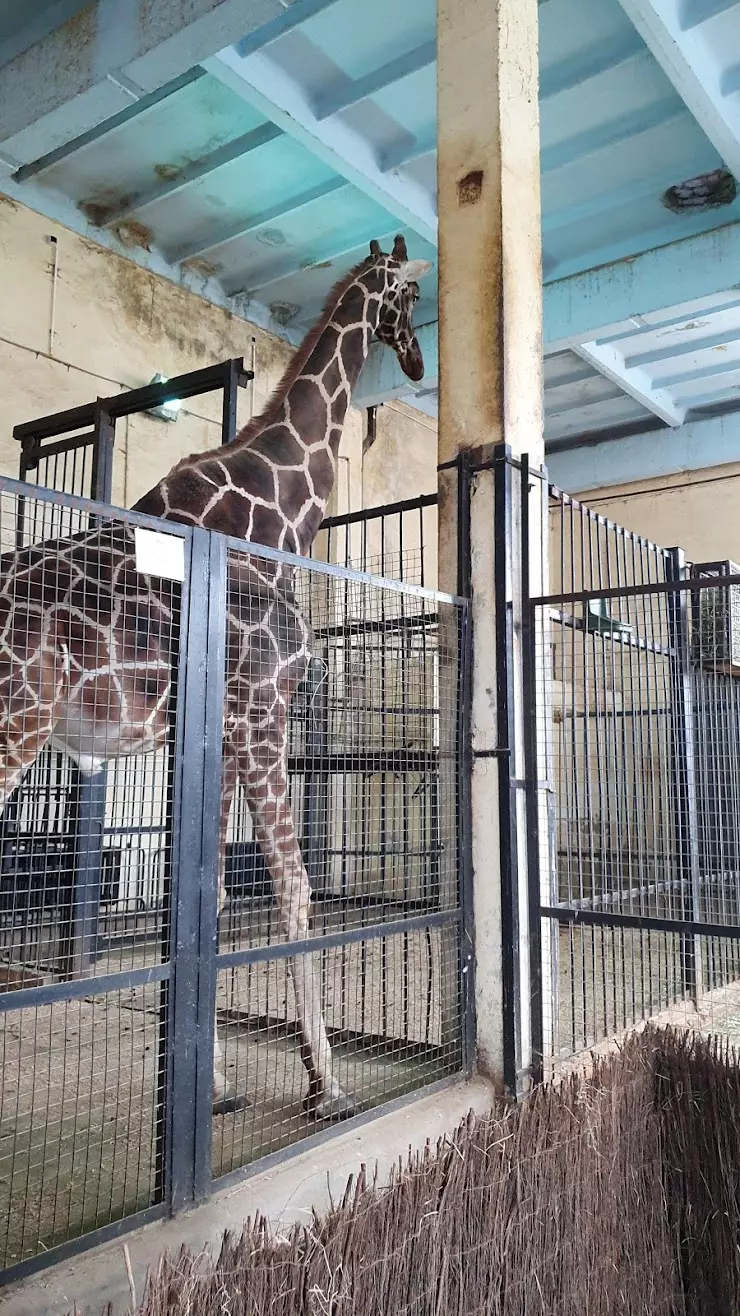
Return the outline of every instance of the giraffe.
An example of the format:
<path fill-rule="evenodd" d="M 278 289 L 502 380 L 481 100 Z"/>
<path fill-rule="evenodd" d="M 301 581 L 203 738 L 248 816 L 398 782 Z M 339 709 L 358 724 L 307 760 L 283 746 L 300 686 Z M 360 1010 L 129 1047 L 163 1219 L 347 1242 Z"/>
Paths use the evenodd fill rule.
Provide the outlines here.
<path fill-rule="evenodd" d="M 47 743 L 64 752 L 85 772 L 95 772 L 109 759 L 156 749 L 166 741 L 170 705 L 172 606 L 166 590 L 152 578 L 137 575 L 131 528 L 109 521 L 69 539 L 19 550 L 0 559 L 0 728 L 0 808 Z M 420 278 L 432 267 L 429 261 L 409 260 L 404 238 L 399 235 L 389 256 L 372 241 L 369 255 L 334 287 L 315 326 L 309 331 L 262 414 L 250 421 L 229 445 L 185 458 L 134 505 L 136 511 L 306 556 L 321 523 L 332 490 L 346 413 L 373 337 L 394 349 L 402 371 L 414 382 L 423 378 L 423 358 L 411 323 Z M 254 555 L 230 555 L 227 584 L 227 645 L 218 908 L 223 909 L 226 832 L 237 782 L 242 785 L 273 886 L 282 932 L 291 941 L 308 937 L 310 889 L 288 800 L 286 754 L 288 710 L 310 658 L 311 633 L 295 599 L 292 568 Z M 303 1062 L 309 1078 L 304 1107 L 319 1121 L 346 1117 L 355 1107 L 336 1079 L 321 1005 L 318 969 L 313 954 L 289 959 Z M 214 1030 L 213 1111 L 222 1115 L 247 1105 L 246 1095 L 231 1092 Z"/>

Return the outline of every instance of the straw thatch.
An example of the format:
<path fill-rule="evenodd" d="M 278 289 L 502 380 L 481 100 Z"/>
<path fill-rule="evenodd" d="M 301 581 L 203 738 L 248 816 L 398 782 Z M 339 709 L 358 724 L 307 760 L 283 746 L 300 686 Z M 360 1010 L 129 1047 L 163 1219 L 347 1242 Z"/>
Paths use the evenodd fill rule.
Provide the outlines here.
<path fill-rule="evenodd" d="M 360 1177 L 330 1213 L 279 1238 L 263 1220 L 248 1222 L 241 1237 L 226 1236 L 218 1259 L 187 1253 L 164 1258 L 149 1280 L 140 1316 L 469 1316 L 734 1316 L 740 1309 L 740 1068 L 720 1044 L 673 1030 L 649 1030 L 630 1038 L 618 1053 L 598 1061 L 589 1077 L 575 1075 L 495 1117 L 467 1121 L 453 1138 L 400 1166 L 390 1185 L 383 1188 Z"/>

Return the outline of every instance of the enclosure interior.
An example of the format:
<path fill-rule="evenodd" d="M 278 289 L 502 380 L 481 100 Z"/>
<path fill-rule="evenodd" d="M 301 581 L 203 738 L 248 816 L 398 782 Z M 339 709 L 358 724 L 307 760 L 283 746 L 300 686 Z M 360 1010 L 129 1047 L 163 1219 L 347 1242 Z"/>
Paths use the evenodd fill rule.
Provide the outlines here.
<path fill-rule="evenodd" d="M 653 1017 L 720 1032 L 740 1042 L 740 711 L 737 568 L 730 562 L 689 564 L 680 550 L 663 548 L 599 516 L 558 489 L 550 487 L 549 597 L 535 603 L 538 779 L 548 787 L 539 793 L 541 847 L 542 965 L 545 1072 L 560 1073 L 589 1047 L 610 1041 L 638 1022 Z"/>

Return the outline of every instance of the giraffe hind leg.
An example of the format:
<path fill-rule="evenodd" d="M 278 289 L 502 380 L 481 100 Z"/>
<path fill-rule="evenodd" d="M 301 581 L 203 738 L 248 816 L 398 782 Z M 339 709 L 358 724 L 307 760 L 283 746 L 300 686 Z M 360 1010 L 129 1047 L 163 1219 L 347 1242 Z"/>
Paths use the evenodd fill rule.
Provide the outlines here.
<path fill-rule="evenodd" d="M 283 933 L 291 942 L 308 938 L 310 886 L 295 833 L 284 763 L 284 727 L 273 725 L 268 743 L 260 755 L 250 755 L 248 745 L 242 752 L 239 766 L 255 828 L 255 832 L 272 879 Z M 316 954 L 321 947 L 317 943 L 317 952 L 293 957 L 286 963 L 294 990 L 297 1021 L 301 1039 L 301 1056 L 309 1076 L 309 1089 L 304 1106 L 316 1119 L 326 1121 L 346 1118 L 357 1112 L 353 1099 L 343 1091 L 333 1072 L 332 1057 L 321 1006 L 321 986 Z"/>

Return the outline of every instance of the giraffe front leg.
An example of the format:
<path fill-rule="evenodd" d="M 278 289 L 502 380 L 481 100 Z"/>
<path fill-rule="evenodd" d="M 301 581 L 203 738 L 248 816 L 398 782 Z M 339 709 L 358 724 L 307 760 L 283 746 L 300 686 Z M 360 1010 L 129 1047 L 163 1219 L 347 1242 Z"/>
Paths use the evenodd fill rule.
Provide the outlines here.
<path fill-rule="evenodd" d="M 230 814 L 236 783 L 236 760 L 234 752 L 227 743 L 225 747 L 223 768 L 219 846 L 218 898 L 217 917 L 221 915 L 226 899 L 225 872 L 227 834 Z M 242 1110 L 249 1104 L 246 1094 L 236 1094 L 228 1080 L 218 1036 L 217 1008 L 214 1023 L 213 1072 L 213 1115 L 224 1115 Z"/>
<path fill-rule="evenodd" d="M 247 776 L 247 795 L 257 837 L 273 881 L 282 930 L 290 942 L 308 938 L 310 886 L 295 833 L 282 754 L 276 751 L 269 766 L 256 767 L 253 757 Z M 309 1088 L 304 1107 L 319 1120 L 337 1120 L 355 1114 L 356 1107 L 333 1074 L 332 1057 L 321 1006 L 320 972 L 316 959 L 320 946 L 317 942 L 317 952 L 296 956 L 287 962 L 294 989 L 297 1021 L 301 1038 L 301 1055 L 309 1076 Z"/>

